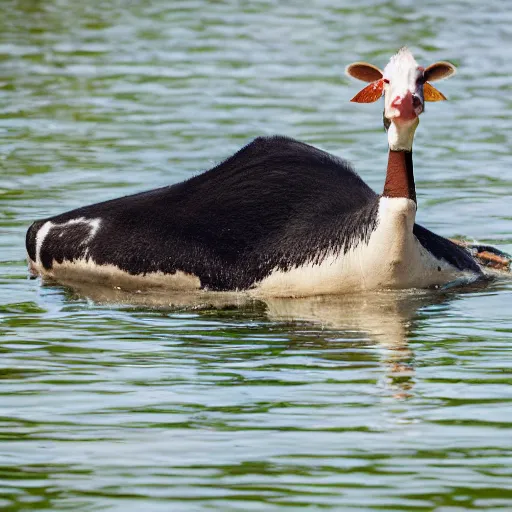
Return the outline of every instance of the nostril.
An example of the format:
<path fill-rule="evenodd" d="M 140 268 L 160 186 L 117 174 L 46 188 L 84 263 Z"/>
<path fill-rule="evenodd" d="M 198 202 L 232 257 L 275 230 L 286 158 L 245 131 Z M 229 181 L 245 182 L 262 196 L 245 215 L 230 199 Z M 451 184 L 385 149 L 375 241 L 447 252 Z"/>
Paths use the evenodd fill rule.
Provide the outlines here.
<path fill-rule="evenodd" d="M 420 107 L 422 103 L 420 98 L 418 96 L 414 95 L 413 96 L 412 100 L 413 102 L 413 107 L 416 108 Z"/>

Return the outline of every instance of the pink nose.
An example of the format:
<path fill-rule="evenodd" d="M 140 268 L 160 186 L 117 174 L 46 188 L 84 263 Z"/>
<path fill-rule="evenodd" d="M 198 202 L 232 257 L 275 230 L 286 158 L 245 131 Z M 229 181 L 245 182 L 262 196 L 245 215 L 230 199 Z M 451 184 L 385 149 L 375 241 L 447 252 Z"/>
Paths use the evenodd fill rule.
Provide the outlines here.
<path fill-rule="evenodd" d="M 405 95 L 399 95 L 394 98 L 391 103 L 391 107 L 398 111 L 398 118 L 405 120 L 413 119 L 416 115 L 413 104 L 413 96 L 409 90 Z"/>

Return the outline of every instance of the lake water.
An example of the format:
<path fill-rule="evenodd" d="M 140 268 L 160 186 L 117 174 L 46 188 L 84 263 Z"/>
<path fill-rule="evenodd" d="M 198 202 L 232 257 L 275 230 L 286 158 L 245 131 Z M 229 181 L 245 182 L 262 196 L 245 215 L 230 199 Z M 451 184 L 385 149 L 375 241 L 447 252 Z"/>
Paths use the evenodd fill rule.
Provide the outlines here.
<path fill-rule="evenodd" d="M 344 77 L 344 65 L 363 58 L 381 66 L 401 45 L 408 44 L 423 65 L 444 58 L 457 64 L 460 73 L 438 87 L 451 101 L 428 105 L 415 139 L 415 161 L 420 223 L 446 236 L 462 235 L 512 252 L 512 59 L 512 9 L 503 1 L 333 1 L 288 2 L 254 1 L 3 0 L 0 4 L 0 509 L 7 511 L 162 511 L 385 510 L 421 511 L 512 510 L 512 282 L 506 280 L 464 290 L 383 292 L 369 296 L 249 302 L 227 307 L 222 297 L 207 296 L 198 308 L 190 298 L 127 296 L 117 290 L 72 289 L 28 279 L 24 251 L 24 231 L 36 219 L 94 202 L 183 180 L 223 159 L 257 135 L 280 133 L 295 137 L 347 158 L 376 191 L 382 187 L 386 162 L 386 138 L 381 125 L 381 105 L 356 105 L 348 102 L 361 85 Z M 190 306 L 181 310 L 169 306 L 185 298 Z"/>

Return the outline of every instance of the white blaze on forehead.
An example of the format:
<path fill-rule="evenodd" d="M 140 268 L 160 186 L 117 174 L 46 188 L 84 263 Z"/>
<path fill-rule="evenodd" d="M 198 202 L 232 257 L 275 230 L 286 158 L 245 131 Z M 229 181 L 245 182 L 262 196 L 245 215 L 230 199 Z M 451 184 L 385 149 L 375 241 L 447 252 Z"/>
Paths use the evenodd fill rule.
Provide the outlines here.
<path fill-rule="evenodd" d="M 400 115 L 399 111 L 396 107 L 407 94 L 415 95 L 423 100 L 422 85 L 418 85 L 418 78 L 421 72 L 417 63 L 412 54 L 407 48 L 403 47 L 396 54 L 392 56 L 388 64 L 383 71 L 383 78 L 389 82 L 385 87 L 384 92 L 384 113 L 385 117 L 392 121 L 388 131 L 388 142 L 390 149 L 398 151 L 410 151 L 412 148 L 415 130 L 418 124 L 417 118 L 409 122 L 401 122 L 399 127 L 395 122 L 396 117 Z M 423 109 L 423 104 L 419 108 L 415 108 L 416 115 L 420 115 Z"/>
<path fill-rule="evenodd" d="M 414 92 L 418 75 L 418 64 L 409 50 L 404 47 L 399 50 L 396 54 L 392 56 L 389 62 L 383 72 L 383 77 L 388 80 L 393 87 L 399 86 Z"/>

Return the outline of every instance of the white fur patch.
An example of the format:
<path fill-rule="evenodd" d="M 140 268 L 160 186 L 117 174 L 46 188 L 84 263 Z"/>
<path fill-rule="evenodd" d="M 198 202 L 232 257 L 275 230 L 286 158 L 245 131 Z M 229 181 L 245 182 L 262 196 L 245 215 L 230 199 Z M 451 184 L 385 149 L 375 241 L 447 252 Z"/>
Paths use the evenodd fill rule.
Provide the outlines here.
<path fill-rule="evenodd" d="M 419 119 L 417 118 L 413 123 L 402 125 L 392 122 L 391 123 L 388 130 L 388 141 L 389 149 L 393 151 L 412 151 L 413 142 L 416 129 L 419 123 Z"/>
<path fill-rule="evenodd" d="M 389 288 L 423 288 L 447 283 L 464 274 L 445 261 L 437 259 L 420 244 L 412 232 L 416 213 L 416 204 L 411 200 L 404 198 L 380 198 L 378 224 L 367 244 L 361 243 L 344 254 L 331 254 L 318 265 L 309 264 L 287 271 L 276 270 L 269 276 L 261 281 L 254 292 L 259 295 L 276 296 L 302 296 L 328 294 L 337 294 Z"/>
<path fill-rule="evenodd" d="M 41 266 L 42 268 L 41 261 L 41 257 L 40 259 L 42 245 L 46 237 L 53 225 L 51 221 L 47 221 L 38 231 L 36 237 L 36 266 Z"/>
<path fill-rule="evenodd" d="M 418 64 L 409 50 L 406 47 L 402 47 L 396 54 L 391 57 L 389 62 L 383 70 L 383 77 L 389 81 L 391 86 L 393 81 L 397 87 L 413 92 L 415 87 L 418 74 Z"/>
<path fill-rule="evenodd" d="M 71 261 L 64 260 L 61 264 L 53 260 L 52 268 L 48 270 L 38 263 L 33 266 L 35 271 L 43 277 L 70 282 L 79 282 L 96 283 L 106 286 L 119 287 L 125 290 L 134 290 L 156 288 L 165 288 L 177 290 L 196 290 L 200 288 L 200 281 L 197 276 L 179 271 L 173 274 L 166 274 L 159 272 L 132 275 L 113 264 L 98 265 L 90 257 Z"/>

